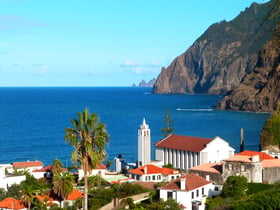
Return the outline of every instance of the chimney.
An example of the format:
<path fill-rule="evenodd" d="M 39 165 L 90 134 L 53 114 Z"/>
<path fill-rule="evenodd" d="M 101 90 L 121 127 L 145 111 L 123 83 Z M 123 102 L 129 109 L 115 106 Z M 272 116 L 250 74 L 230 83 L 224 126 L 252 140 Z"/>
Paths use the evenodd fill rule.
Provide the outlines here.
<path fill-rule="evenodd" d="M 252 162 L 254 162 L 255 163 L 260 161 L 259 155 L 253 155 L 252 158 Z"/>
<path fill-rule="evenodd" d="M 147 174 L 147 166 L 144 166 L 144 174 Z"/>
<path fill-rule="evenodd" d="M 210 175 L 206 175 L 205 178 L 207 181 L 210 181 Z"/>
<path fill-rule="evenodd" d="M 180 188 L 181 190 L 185 190 L 186 188 L 186 178 L 181 178 L 180 181 Z"/>

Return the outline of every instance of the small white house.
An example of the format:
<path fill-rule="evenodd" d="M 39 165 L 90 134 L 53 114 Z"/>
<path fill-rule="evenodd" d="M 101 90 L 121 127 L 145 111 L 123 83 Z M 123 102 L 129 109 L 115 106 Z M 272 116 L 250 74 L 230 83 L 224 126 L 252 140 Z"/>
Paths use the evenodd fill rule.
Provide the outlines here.
<path fill-rule="evenodd" d="M 107 169 L 106 165 L 102 164 L 101 164 L 98 166 L 89 173 L 88 176 L 94 176 L 98 175 L 102 177 L 104 177 L 106 173 Z M 78 175 L 80 181 L 84 176 L 84 172 L 80 167 L 78 170 Z"/>
<path fill-rule="evenodd" d="M 205 179 L 195 174 L 188 174 L 185 176 L 183 176 L 175 180 L 160 188 L 160 198 L 164 200 L 165 201 L 170 198 L 174 199 L 177 203 L 181 205 L 183 209 L 187 210 L 188 209 L 204 210 L 205 208 L 205 202 L 207 197 L 212 197 L 213 186 L 212 182 Z"/>
<path fill-rule="evenodd" d="M 13 170 L 22 171 L 26 170 L 27 171 L 31 172 L 35 170 L 42 169 L 44 165 L 43 164 L 41 161 L 37 161 L 37 160 L 35 161 L 18 162 L 14 162 L 10 165 L 12 165 L 12 168 L 8 169 L 9 174 L 10 173 L 13 173 Z"/>
<path fill-rule="evenodd" d="M 186 170 L 195 166 L 205 163 L 215 163 L 233 156 L 234 154 L 234 148 L 230 147 L 228 142 L 219 137 L 212 138 L 206 138 L 186 136 L 176 135 L 173 134 L 155 143 L 155 156 L 156 160 L 161 160 L 165 164 L 172 164 L 173 167 L 182 169 Z"/>
<path fill-rule="evenodd" d="M 127 173 L 129 173 L 129 177 L 137 181 L 148 182 L 155 182 L 170 181 L 174 179 L 178 178 L 182 175 L 181 174 L 178 170 L 171 169 L 169 168 L 163 168 L 150 164 L 148 164 L 141 167 L 134 169 L 131 170 Z"/>
<path fill-rule="evenodd" d="M 0 169 L 0 188 L 4 188 L 5 190 L 9 189 L 7 188 L 14 184 L 19 184 L 23 181 L 26 180 L 26 176 L 24 175 L 6 175 L 5 170 L 6 168 L 3 166 L 1 166 Z"/>

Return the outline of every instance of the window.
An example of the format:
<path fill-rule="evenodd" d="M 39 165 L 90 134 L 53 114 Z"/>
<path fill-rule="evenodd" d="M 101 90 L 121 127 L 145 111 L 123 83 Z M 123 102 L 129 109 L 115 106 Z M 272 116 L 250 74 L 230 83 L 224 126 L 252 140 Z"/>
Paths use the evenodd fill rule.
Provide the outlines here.
<path fill-rule="evenodd" d="M 153 175 L 152 178 L 152 180 L 155 180 L 155 175 Z"/>
<path fill-rule="evenodd" d="M 241 165 L 241 172 L 245 172 L 245 168 L 246 170 L 245 166 L 246 165 Z"/>
<path fill-rule="evenodd" d="M 157 178 L 157 180 L 160 180 L 161 179 L 161 175 L 158 175 Z"/>
<path fill-rule="evenodd" d="M 202 188 L 202 195 L 204 195 L 204 188 Z"/>
<path fill-rule="evenodd" d="M 214 190 L 217 191 L 219 191 L 219 187 L 217 186 L 215 186 Z"/>
<path fill-rule="evenodd" d="M 150 176 L 146 176 L 146 181 L 150 180 Z"/>
<path fill-rule="evenodd" d="M 199 190 L 197 188 L 196 193 L 196 197 L 200 196 L 199 195 Z"/>
<path fill-rule="evenodd" d="M 167 194 L 167 198 L 173 198 L 173 192 L 172 191 L 168 191 Z"/>
<path fill-rule="evenodd" d="M 228 169 L 231 170 L 232 170 L 232 164 L 228 164 Z"/>
<path fill-rule="evenodd" d="M 194 192 L 192 192 L 192 199 L 194 199 Z"/>
<path fill-rule="evenodd" d="M 174 176 L 171 176 L 172 181 L 174 178 Z"/>

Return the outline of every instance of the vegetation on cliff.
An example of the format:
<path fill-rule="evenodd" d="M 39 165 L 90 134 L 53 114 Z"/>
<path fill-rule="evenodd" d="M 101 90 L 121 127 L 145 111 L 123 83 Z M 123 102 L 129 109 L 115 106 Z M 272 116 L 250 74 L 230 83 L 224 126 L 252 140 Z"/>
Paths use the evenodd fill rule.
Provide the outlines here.
<path fill-rule="evenodd" d="M 261 140 L 260 138 L 261 144 L 261 149 L 263 150 L 268 149 L 274 151 L 279 151 L 280 139 L 280 102 L 279 100 L 277 108 L 275 112 L 273 112 L 272 116 L 267 120 L 261 133 Z"/>

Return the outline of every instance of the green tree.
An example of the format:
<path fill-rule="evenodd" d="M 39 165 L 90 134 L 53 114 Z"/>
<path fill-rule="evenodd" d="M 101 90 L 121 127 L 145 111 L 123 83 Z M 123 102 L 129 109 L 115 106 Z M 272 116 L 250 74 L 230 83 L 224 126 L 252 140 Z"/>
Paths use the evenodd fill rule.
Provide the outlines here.
<path fill-rule="evenodd" d="M 56 174 L 53 178 L 52 184 L 53 182 L 52 190 L 54 193 L 59 199 L 60 203 L 73 191 L 74 183 L 74 176 L 71 174 L 67 172 L 63 172 Z"/>
<path fill-rule="evenodd" d="M 280 102 L 278 102 L 278 105 L 276 110 L 266 122 L 263 129 L 261 133 L 260 139 L 261 143 L 261 149 L 263 150 L 272 145 L 277 145 L 278 148 L 280 144 Z"/>
<path fill-rule="evenodd" d="M 34 189 L 33 185 L 22 185 L 22 189 L 21 192 L 22 194 L 21 199 L 24 204 L 29 208 L 27 209 L 30 209 L 36 195 L 39 191 L 39 190 Z"/>
<path fill-rule="evenodd" d="M 109 141 L 109 135 L 106 129 L 106 125 L 98 120 L 100 119 L 97 114 L 91 114 L 87 108 L 82 112 L 78 112 L 78 119 L 72 119 L 71 121 L 74 128 L 66 128 L 65 133 L 65 140 L 74 147 L 74 151 L 72 153 L 72 160 L 75 165 L 81 167 L 84 172 L 84 210 L 88 210 L 88 173 L 99 164 L 100 164 L 105 157 L 106 157 L 105 150 L 106 145 Z"/>
<path fill-rule="evenodd" d="M 63 165 L 61 161 L 59 159 L 55 159 L 52 163 L 51 168 L 51 170 L 53 174 L 54 175 L 58 174 L 64 171 Z"/>
<path fill-rule="evenodd" d="M 160 130 L 162 130 L 162 134 L 165 138 L 166 137 L 173 133 L 174 132 L 174 128 L 172 127 L 172 123 L 173 121 L 171 117 L 170 112 L 168 109 L 165 114 L 164 121 L 165 127 Z"/>
<path fill-rule="evenodd" d="M 16 199 L 20 199 L 21 197 L 21 186 L 18 184 L 12 184 L 12 185 L 8 187 L 6 194 L 6 197 L 12 197 Z"/>
<path fill-rule="evenodd" d="M 248 189 L 247 178 L 243 176 L 229 176 L 223 186 L 222 192 L 222 196 L 225 197 L 234 197 L 238 198 L 246 195 L 246 193 Z"/>

